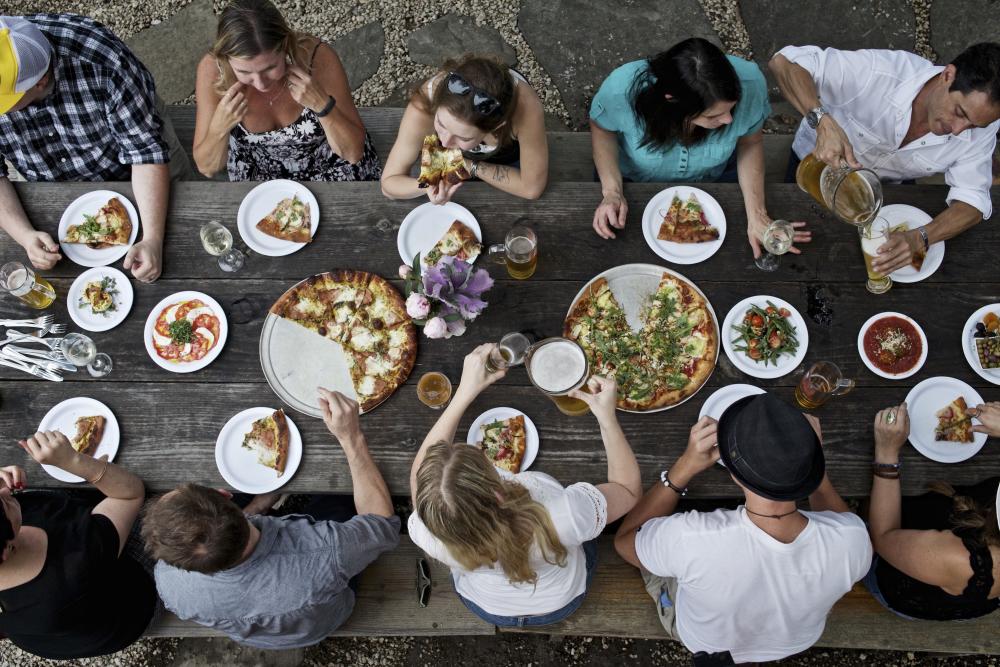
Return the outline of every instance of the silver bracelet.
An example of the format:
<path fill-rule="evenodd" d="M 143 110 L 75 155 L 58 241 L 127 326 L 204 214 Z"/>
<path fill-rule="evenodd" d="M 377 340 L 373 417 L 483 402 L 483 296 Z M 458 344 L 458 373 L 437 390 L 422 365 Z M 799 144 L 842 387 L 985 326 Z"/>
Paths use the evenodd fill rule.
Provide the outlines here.
<path fill-rule="evenodd" d="M 924 247 L 925 252 L 929 250 L 929 239 L 928 234 L 924 226 L 917 227 L 917 229 L 923 241 Z"/>
<path fill-rule="evenodd" d="M 475 160 L 469 160 L 470 165 L 469 170 L 471 178 L 478 178 L 479 161 Z"/>

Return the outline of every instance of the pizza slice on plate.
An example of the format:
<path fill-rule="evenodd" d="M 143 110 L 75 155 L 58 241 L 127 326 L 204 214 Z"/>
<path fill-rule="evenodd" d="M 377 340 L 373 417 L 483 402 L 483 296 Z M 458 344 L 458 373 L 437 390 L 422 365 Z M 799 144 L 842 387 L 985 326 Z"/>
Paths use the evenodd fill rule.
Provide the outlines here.
<path fill-rule="evenodd" d="M 443 256 L 454 256 L 458 259 L 473 263 L 481 251 L 481 245 L 474 232 L 467 226 L 456 219 L 434 247 L 421 258 L 422 263 L 428 267 L 436 265 Z"/>
<path fill-rule="evenodd" d="M 257 229 L 264 233 L 276 238 L 297 243 L 307 243 L 312 240 L 311 231 L 311 213 L 309 205 L 304 202 L 296 195 L 289 198 L 282 199 L 268 215 L 256 224 Z"/>
<path fill-rule="evenodd" d="M 101 207 L 96 215 L 89 215 L 85 214 L 83 223 L 68 226 L 64 242 L 84 244 L 93 249 L 100 249 L 118 245 L 128 245 L 132 230 L 132 223 L 128 213 L 123 204 L 117 197 L 113 197 L 105 205 Z"/>
<path fill-rule="evenodd" d="M 85 455 L 92 456 L 96 451 L 102 439 L 107 419 L 103 416 L 86 416 L 80 417 L 76 420 L 75 424 L 77 431 L 76 435 L 72 438 L 71 443 L 72 447 L 78 452 Z"/>
<path fill-rule="evenodd" d="M 258 464 L 274 469 L 279 477 L 283 475 L 287 461 L 290 436 L 286 418 L 283 409 L 279 409 L 271 414 L 254 421 L 250 431 L 244 435 L 242 447 L 252 451 L 257 455 Z"/>
<path fill-rule="evenodd" d="M 936 413 L 938 423 L 935 429 L 935 440 L 952 442 L 971 443 L 974 439 L 971 417 L 965 413 L 968 407 L 964 397 L 960 396 Z"/>
<path fill-rule="evenodd" d="M 675 195 L 660 227 L 657 239 L 679 243 L 698 243 L 719 240 L 719 230 L 708 223 L 702 207 L 693 192 L 686 202 L 682 202 L 679 196 Z"/>
<path fill-rule="evenodd" d="M 498 467 L 513 473 L 519 473 L 525 456 L 527 439 L 524 415 L 518 415 L 505 419 L 496 419 L 481 426 L 483 434 L 482 444 L 487 457 Z"/>
<path fill-rule="evenodd" d="M 421 154 L 420 172 L 418 178 L 418 187 L 423 188 L 435 186 L 442 181 L 449 185 L 453 185 L 470 178 L 471 174 L 467 171 L 461 149 L 448 149 L 443 146 L 435 133 L 424 138 Z"/>

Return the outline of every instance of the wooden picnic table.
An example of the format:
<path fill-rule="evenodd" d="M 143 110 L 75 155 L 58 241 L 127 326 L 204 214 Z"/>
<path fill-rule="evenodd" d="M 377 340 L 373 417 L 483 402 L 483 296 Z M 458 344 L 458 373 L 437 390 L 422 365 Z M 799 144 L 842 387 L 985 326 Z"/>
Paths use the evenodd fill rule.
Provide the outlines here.
<path fill-rule="evenodd" d="M 529 330 L 543 336 L 559 334 L 566 311 L 583 283 L 606 269 L 626 263 L 653 263 L 679 271 L 705 291 L 721 323 L 731 306 L 749 295 L 770 294 L 791 302 L 806 317 L 810 340 L 805 365 L 825 358 L 859 382 L 856 390 L 814 411 L 822 421 L 828 470 L 833 483 L 847 496 L 867 495 L 871 483 L 872 419 L 877 409 L 902 401 L 911 387 L 925 378 L 944 374 L 967 381 L 988 400 L 1000 400 L 1000 389 L 980 378 L 966 363 L 960 345 L 962 324 L 977 307 L 1000 300 L 1000 282 L 994 273 L 1000 251 L 1000 236 L 989 221 L 948 243 L 944 263 L 934 275 L 918 284 L 897 284 L 885 296 L 865 292 L 865 271 L 855 229 L 836 220 L 793 185 L 773 184 L 767 187 L 771 215 L 809 222 L 814 237 L 801 256 L 786 255 L 778 272 L 757 271 L 746 240 L 743 202 L 737 185 L 699 185 L 718 200 L 729 219 L 723 248 L 709 260 L 695 265 L 668 265 L 646 245 L 639 222 L 645 205 L 662 185 L 628 184 L 629 226 L 614 242 L 595 236 L 590 224 L 601 193 L 597 183 L 553 183 L 539 201 L 524 201 L 475 182 L 460 188 L 455 200 L 470 209 L 482 225 L 485 243 L 499 242 L 515 219 L 527 217 L 540 235 L 540 262 L 535 276 L 525 281 L 510 280 L 502 266 L 488 265 L 497 285 L 486 295 L 490 305 L 459 339 L 430 340 L 420 335 L 417 363 L 407 384 L 361 421 L 374 456 L 393 494 L 408 494 L 408 473 L 414 452 L 439 413 L 418 402 L 414 385 L 423 372 L 439 369 L 458 382 L 464 354 L 481 342 L 495 341 L 508 330 Z M 0 369 L 0 463 L 24 465 L 32 486 L 60 486 L 19 450 L 14 440 L 34 432 L 44 414 L 58 401 L 83 394 L 105 402 L 121 422 L 122 442 L 116 461 L 142 476 L 150 490 L 165 490 L 186 481 L 223 486 L 214 458 L 216 435 L 230 416 L 249 406 L 281 404 L 264 380 L 258 353 L 259 333 L 268 308 L 281 293 L 305 276 L 336 268 L 366 269 L 397 281 L 396 231 L 407 212 L 426 200 L 390 201 L 382 196 L 377 183 L 308 185 L 320 203 L 321 223 L 314 241 L 292 256 L 273 258 L 251 253 L 239 274 L 225 274 L 202 248 L 197 233 L 204 220 L 220 219 L 235 233 L 236 209 L 253 184 L 181 183 L 172 189 L 162 277 L 154 285 L 135 284 L 135 305 L 125 322 L 109 332 L 91 334 L 100 349 L 114 357 L 114 372 L 97 381 L 84 372 L 66 375 L 64 383 L 45 382 L 12 370 Z M 500 404 L 522 409 L 540 428 L 541 449 L 532 469 L 550 473 L 564 483 L 606 480 L 606 459 L 593 416 L 565 417 L 530 384 L 522 367 L 483 394 L 461 423 L 459 439 L 480 411 Z M 204 291 L 222 303 L 231 329 L 222 354 L 208 368 L 189 374 L 173 374 L 156 366 L 146 353 L 141 333 L 148 313 L 160 299 L 185 288 Z M 736 369 L 720 349 L 718 366 L 704 389 L 675 409 L 647 415 L 618 413 L 648 484 L 685 449 L 688 431 L 705 399 L 717 388 L 742 381 L 757 384 L 792 402 L 797 373 L 774 380 L 754 380 Z M 920 373 L 899 382 L 870 373 L 857 355 L 856 340 L 861 323 L 885 309 L 905 312 L 922 324 L 929 342 L 929 356 Z M 289 412 L 303 434 L 304 454 L 301 466 L 283 491 L 350 493 L 351 481 L 343 454 L 320 420 Z M 936 464 L 907 446 L 903 479 L 905 493 L 921 493 L 926 482 L 939 478 L 962 484 L 1000 473 L 1000 450 L 989 442 L 977 456 L 962 464 Z M 82 194 L 101 186 L 132 196 L 130 184 L 16 184 L 23 204 L 36 227 L 54 234 L 65 206 Z M 885 203 L 908 203 L 935 215 L 945 207 L 944 186 L 886 186 Z M 52 280 L 60 298 L 49 311 L 76 331 L 66 312 L 66 290 L 82 268 L 66 260 L 44 275 Z M 694 481 L 692 496 L 735 497 L 739 490 L 722 470 L 710 470 Z M 0 317 L 25 316 L 33 312 L 6 294 L 0 300 Z M 7 239 L 0 248 L 0 262 L 25 259 L 21 249 Z"/>

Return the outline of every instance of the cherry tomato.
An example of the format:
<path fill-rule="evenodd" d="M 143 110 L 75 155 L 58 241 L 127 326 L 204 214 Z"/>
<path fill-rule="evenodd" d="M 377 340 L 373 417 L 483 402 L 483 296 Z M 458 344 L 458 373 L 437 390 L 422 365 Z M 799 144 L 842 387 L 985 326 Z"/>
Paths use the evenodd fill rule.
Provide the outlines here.
<path fill-rule="evenodd" d="M 762 327 L 764 324 L 764 320 L 762 316 L 754 314 L 751 318 L 751 327 Z"/>
<path fill-rule="evenodd" d="M 770 315 L 774 315 L 777 311 L 775 307 L 771 306 L 767 306 L 765 312 Z"/>
<path fill-rule="evenodd" d="M 778 331 L 773 331 L 768 338 L 768 343 L 771 348 L 775 349 L 781 346 L 782 342 L 781 336 Z"/>
<path fill-rule="evenodd" d="M 779 309 L 779 313 L 782 317 L 786 318 L 790 316 L 790 311 L 783 307 Z"/>
<path fill-rule="evenodd" d="M 754 338 L 749 340 L 748 347 L 752 350 L 757 348 L 760 342 L 759 339 Z"/>
<path fill-rule="evenodd" d="M 748 351 L 748 355 L 751 359 L 755 360 L 759 360 L 762 356 L 762 352 L 755 347 L 751 347 Z"/>

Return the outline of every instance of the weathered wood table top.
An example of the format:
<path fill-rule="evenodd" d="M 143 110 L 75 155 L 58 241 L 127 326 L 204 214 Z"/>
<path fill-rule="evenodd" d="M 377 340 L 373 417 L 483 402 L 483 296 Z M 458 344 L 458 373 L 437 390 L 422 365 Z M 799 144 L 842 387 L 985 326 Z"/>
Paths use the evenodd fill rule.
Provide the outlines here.
<path fill-rule="evenodd" d="M 620 263 L 655 263 L 681 272 L 705 291 L 721 323 L 731 306 L 747 296 L 769 294 L 788 300 L 805 316 L 810 333 L 805 364 L 830 359 L 859 384 L 855 391 L 820 408 L 829 476 L 844 495 L 867 495 L 871 483 L 872 419 L 877 409 L 902 401 L 911 387 L 925 378 L 945 374 L 968 382 L 988 400 L 1000 400 L 1000 389 L 980 378 L 967 364 L 961 349 L 961 326 L 977 307 L 1000 300 L 1000 279 L 996 274 L 1000 234 L 990 221 L 948 243 L 943 266 L 921 284 L 896 284 L 888 294 L 876 296 L 865 291 L 865 271 L 855 228 L 838 222 L 793 185 L 773 184 L 767 188 L 771 215 L 809 222 L 814 237 L 801 256 L 786 255 L 778 272 L 757 271 L 746 240 L 743 202 L 737 185 L 701 185 L 719 201 L 728 218 L 728 230 L 722 249 L 706 262 L 687 266 L 666 264 L 644 242 L 639 221 L 646 203 L 663 186 L 627 184 L 629 227 L 612 242 L 595 236 L 590 224 L 601 193 L 597 183 L 554 183 L 537 202 L 524 201 L 476 183 L 463 185 L 455 198 L 479 219 L 486 243 L 499 242 L 515 219 L 526 215 L 540 236 L 540 262 L 535 276 L 525 281 L 509 280 L 503 267 L 486 263 L 497 282 L 486 298 L 491 304 L 462 337 L 443 341 L 419 337 L 418 360 L 408 383 L 362 420 L 372 453 L 394 494 L 408 494 L 408 472 L 415 450 L 439 413 L 418 402 L 414 385 L 424 371 L 441 370 L 457 383 L 466 351 L 514 329 L 558 336 L 565 313 L 578 290 L 593 276 Z M 249 406 L 280 404 L 263 377 L 258 354 L 259 333 L 268 308 L 285 289 L 306 276 L 336 268 L 361 269 L 395 279 L 399 263 L 395 235 L 405 214 L 426 200 L 395 202 L 382 197 L 377 183 L 307 185 L 320 201 L 321 223 L 314 242 L 292 256 L 273 258 L 250 253 L 241 272 L 226 275 L 202 248 L 197 232 L 204 220 L 220 219 L 235 233 L 236 209 L 253 184 L 184 183 L 172 190 L 162 278 L 150 286 L 134 282 L 135 303 L 126 321 L 109 332 L 91 334 L 100 349 L 112 355 L 115 369 L 106 379 L 94 380 L 85 372 L 66 375 L 63 383 L 46 382 L 9 369 L 0 369 L 0 464 L 23 464 L 33 486 L 60 486 L 24 455 L 14 440 L 34 432 L 45 413 L 57 402 L 73 396 L 91 396 L 109 405 L 121 424 L 122 442 L 116 461 L 141 475 L 150 490 L 165 490 L 185 481 L 224 486 L 213 457 L 217 433 L 230 416 Z M 481 411 L 501 404 L 524 410 L 540 429 L 541 449 L 532 469 L 550 473 L 564 483 L 606 480 L 606 459 L 593 416 L 565 417 L 530 384 L 522 367 L 483 394 L 461 423 L 459 438 Z M 223 304 L 230 326 L 228 342 L 218 359 L 202 371 L 178 375 L 161 369 L 147 356 L 142 337 L 145 319 L 158 300 L 183 289 L 203 290 Z M 685 449 L 688 431 L 705 399 L 718 387 L 741 382 L 757 384 L 792 402 L 798 372 L 775 380 L 754 380 L 736 369 L 721 350 L 717 367 L 704 389 L 675 409 L 645 415 L 618 413 L 648 484 Z M 914 316 L 928 335 L 929 355 L 921 372 L 903 381 L 884 380 L 869 371 L 856 353 L 859 327 L 869 316 L 888 309 Z M 303 464 L 282 490 L 302 492 L 351 492 L 351 482 L 343 453 L 319 420 L 291 412 L 304 440 Z M 1000 473 L 1000 450 L 993 441 L 966 463 L 945 465 L 924 458 L 911 447 L 905 448 L 904 490 L 919 493 L 927 481 L 941 478 L 960 484 Z M 65 184 L 17 184 L 22 201 L 35 226 L 54 235 L 62 212 L 72 200 L 98 185 Z M 935 215 L 945 207 L 944 186 L 886 186 L 886 203 L 908 203 Z M 76 331 L 65 310 L 68 286 L 84 269 L 66 260 L 42 275 L 51 278 L 60 298 L 49 311 Z M 737 495 L 737 488 L 720 468 L 697 478 L 691 495 L 720 497 Z M 0 317 L 26 316 L 32 311 L 5 294 L 0 299 Z M 4 236 L 0 261 L 25 260 L 21 249 Z M 129 183 L 100 185 L 132 197 Z"/>

